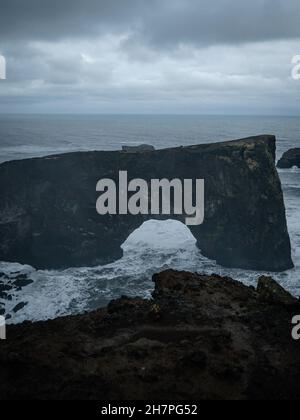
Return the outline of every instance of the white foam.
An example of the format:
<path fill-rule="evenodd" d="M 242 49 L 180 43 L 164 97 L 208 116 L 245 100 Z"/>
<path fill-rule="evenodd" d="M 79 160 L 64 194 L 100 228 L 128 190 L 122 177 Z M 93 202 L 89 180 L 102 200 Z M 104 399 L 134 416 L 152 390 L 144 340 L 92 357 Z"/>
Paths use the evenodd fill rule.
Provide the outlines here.
<path fill-rule="evenodd" d="M 36 271 L 31 267 L 18 264 L 0 263 L 0 271 L 12 278 L 16 277 L 16 273 L 25 274 L 34 282 L 20 291 L 13 292 L 12 301 L 6 301 L 6 310 L 12 317 L 7 323 L 17 323 L 27 320 L 43 320 L 65 315 L 74 314 L 104 306 L 112 299 L 118 298 L 122 295 L 150 297 L 153 289 L 152 274 L 170 268 L 210 274 L 215 273 L 237 279 L 248 285 L 255 286 L 259 276 L 263 274 L 270 274 L 284 287 L 295 295 L 300 296 L 300 284 L 299 280 L 300 266 L 300 205 L 299 198 L 295 195 L 286 194 L 287 217 L 291 236 L 293 257 L 295 264 L 295 269 L 282 273 L 266 273 L 224 268 L 202 256 L 196 245 L 196 241 L 188 227 L 181 223 L 173 220 L 161 221 L 153 220 L 145 222 L 141 227 L 131 234 L 122 246 L 124 253 L 123 258 L 109 265 L 91 268 L 72 268 L 62 271 Z M 300 182 L 298 173 L 284 180 L 284 186 L 287 191 L 291 184 Z M 15 314 L 12 309 L 20 302 L 28 303 L 25 307 Z"/>
<path fill-rule="evenodd" d="M 172 250 L 184 249 L 187 247 L 194 247 L 196 243 L 196 240 L 187 226 L 177 221 L 173 220 L 162 221 L 156 220 L 151 220 L 146 222 L 138 229 L 131 234 L 123 245 L 122 247 L 125 252 L 128 252 L 133 249 L 138 249 L 140 248 L 157 250 L 167 250 L 174 249 Z"/>
<path fill-rule="evenodd" d="M 6 275 L 13 276 L 14 273 L 22 275 L 29 275 L 34 272 L 36 272 L 34 268 L 28 265 L 22 265 L 18 263 L 10 263 L 0 262 L 0 272 L 5 274 Z"/>

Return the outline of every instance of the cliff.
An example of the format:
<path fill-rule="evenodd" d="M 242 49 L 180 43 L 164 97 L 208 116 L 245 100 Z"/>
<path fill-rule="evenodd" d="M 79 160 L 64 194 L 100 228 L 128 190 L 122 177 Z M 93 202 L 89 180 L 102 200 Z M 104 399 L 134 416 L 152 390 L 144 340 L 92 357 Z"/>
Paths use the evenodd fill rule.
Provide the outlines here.
<path fill-rule="evenodd" d="M 275 166 L 275 155 L 276 141 L 274 136 L 261 136 L 230 142 L 135 153 L 118 151 L 114 152 L 98 152 L 74 153 L 5 163 L 0 165 L 0 189 L 1 193 L 0 210 L 0 260 L 24 263 L 40 268 L 58 268 L 104 264 L 122 257 L 121 246 L 128 236 L 146 220 L 156 218 L 172 218 L 184 221 L 182 216 L 110 216 L 99 216 L 96 211 L 96 185 L 99 179 L 109 178 L 117 182 L 120 169 L 128 172 L 130 178 L 142 178 L 148 182 L 152 179 L 205 179 L 205 222 L 200 226 L 190 227 L 203 254 L 225 266 L 259 270 L 282 271 L 292 267 L 290 240 L 288 235 L 283 197 L 280 181 Z"/>
<path fill-rule="evenodd" d="M 296 166 L 300 169 L 300 148 L 294 148 L 296 149 L 291 149 L 284 153 L 282 157 L 278 162 L 277 167 L 283 169 L 288 169 L 293 167 Z"/>
<path fill-rule="evenodd" d="M 291 338 L 292 327 L 291 320 L 300 310 L 299 301 L 291 296 L 271 279 L 266 277 L 260 278 L 257 290 L 247 287 L 231 279 L 214 276 L 209 277 L 183 272 L 168 271 L 154 276 L 155 288 L 152 300 L 125 297 L 113 302 L 106 308 L 89 314 L 33 324 L 29 323 L 7 327 L 7 342 L 0 342 L 0 399 L 69 399 L 118 400 L 148 399 L 153 400 L 197 400 L 226 399 L 230 400 L 281 399 L 300 399 L 300 360 L 299 343 Z"/>

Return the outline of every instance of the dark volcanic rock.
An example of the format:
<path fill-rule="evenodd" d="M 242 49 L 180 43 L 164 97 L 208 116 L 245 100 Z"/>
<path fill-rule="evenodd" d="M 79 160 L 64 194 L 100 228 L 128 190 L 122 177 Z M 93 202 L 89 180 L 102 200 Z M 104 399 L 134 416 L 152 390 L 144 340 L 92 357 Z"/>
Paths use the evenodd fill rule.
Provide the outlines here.
<path fill-rule="evenodd" d="M 291 168 L 295 166 L 299 168 L 300 168 L 300 148 L 294 148 L 286 152 L 278 162 L 277 167 L 283 169 L 287 169 Z"/>
<path fill-rule="evenodd" d="M 0 299 L 8 300 L 12 299 L 11 298 L 10 292 L 13 290 L 13 286 L 10 284 L 6 282 L 2 282 L 4 281 L 0 279 Z"/>
<path fill-rule="evenodd" d="M 135 153 L 138 152 L 150 152 L 155 150 L 155 149 L 152 145 L 142 144 L 144 145 L 132 146 L 123 146 L 122 149 L 125 152 Z"/>
<path fill-rule="evenodd" d="M 21 290 L 25 287 L 33 283 L 33 280 L 29 279 L 26 274 L 14 273 L 10 273 L 10 276 L 4 273 L 0 273 L 0 315 L 6 315 L 6 319 L 9 319 L 11 316 L 7 314 L 6 307 L 6 301 L 12 301 L 14 293 Z M 28 304 L 27 302 L 23 302 L 15 306 L 12 312 L 16 313 L 24 308 Z"/>
<path fill-rule="evenodd" d="M 117 181 L 120 170 L 128 171 L 129 178 L 154 179 L 205 179 L 205 221 L 203 225 L 190 228 L 204 255 L 217 261 L 224 266 L 273 271 L 281 271 L 292 267 L 290 240 L 288 235 L 281 184 L 275 167 L 275 136 L 261 136 L 237 141 L 138 153 L 114 152 L 75 153 L 6 163 L 0 165 L 0 187 L 1 191 L 0 212 L 0 260 L 24 263 L 40 268 L 60 268 L 74 266 L 96 265 L 110 262 L 122 256 L 121 244 L 146 220 L 156 218 L 162 219 L 170 216 L 114 216 L 99 216 L 96 211 L 96 183 L 104 177 Z M 175 219 L 184 221 L 185 217 L 171 216 Z"/>
<path fill-rule="evenodd" d="M 23 308 L 28 304 L 24 302 L 20 302 L 20 303 L 16 305 L 13 309 L 13 312 L 16 313 L 23 309 Z"/>
<path fill-rule="evenodd" d="M 14 286 L 18 288 L 22 288 L 27 286 L 33 283 L 33 282 L 30 278 L 29 280 L 25 274 L 24 276 L 20 276 L 13 282 Z"/>
<path fill-rule="evenodd" d="M 124 297 L 111 303 L 108 308 L 89 314 L 33 324 L 29 323 L 7 327 L 7 341 L 0 344 L 0 399 L 55 399 L 140 400 L 263 399 L 300 399 L 300 342 L 293 341 L 291 335 L 291 319 L 300 312 L 299 303 L 285 305 L 283 301 L 277 302 L 266 294 L 263 300 L 258 292 L 228 278 L 170 271 L 154 276 L 155 285 L 154 300 L 133 299 Z"/>
<path fill-rule="evenodd" d="M 269 302 L 281 303 L 285 305 L 295 305 L 298 300 L 292 296 L 283 288 L 275 281 L 271 277 L 262 276 L 258 282 L 257 291 L 260 297 L 261 298 Z"/>

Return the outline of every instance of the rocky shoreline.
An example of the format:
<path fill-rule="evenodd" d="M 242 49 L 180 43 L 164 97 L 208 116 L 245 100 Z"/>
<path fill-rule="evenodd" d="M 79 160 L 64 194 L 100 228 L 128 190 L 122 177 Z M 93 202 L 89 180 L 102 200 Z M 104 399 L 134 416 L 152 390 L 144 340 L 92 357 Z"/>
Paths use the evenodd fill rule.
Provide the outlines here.
<path fill-rule="evenodd" d="M 33 282 L 26 274 L 22 274 L 21 272 L 17 272 L 13 273 L 9 276 L 1 271 L 0 273 L 0 316 L 4 316 L 6 312 L 5 309 L 5 302 L 12 300 L 12 295 L 15 291 L 19 291 Z M 28 304 L 25 302 L 20 302 L 13 308 L 13 312 L 16 313 L 25 307 Z M 6 320 L 11 319 L 11 315 L 8 314 L 5 316 Z"/>
<path fill-rule="evenodd" d="M 291 334 L 293 317 L 300 314 L 300 303 L 269 277 L 261 277 L 255 290 L 229 278 L 223 278 L 216 275 L 208 276 L 170 270 L 154 276 L 155 287 L 152 300 L 124 297 L 109 304 L 107 308 L 89 314 L 62 318 L 46 322 L 28 323 L 7 327 L 7 340 L 0 343 L 0 399 L 68 399 L 121 400 L 144 399 L 213 400 L 300 399 L 300 342 L 292 340 Z"/>

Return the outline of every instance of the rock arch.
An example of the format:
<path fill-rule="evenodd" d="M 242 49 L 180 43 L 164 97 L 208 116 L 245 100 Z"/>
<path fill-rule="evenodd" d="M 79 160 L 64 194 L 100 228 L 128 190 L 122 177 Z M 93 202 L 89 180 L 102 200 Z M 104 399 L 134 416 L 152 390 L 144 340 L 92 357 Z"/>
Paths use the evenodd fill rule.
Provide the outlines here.
<path fill-rule="evenodd" d="M 39 268 L 58 268 L 104 264 L 122 257 L 121 246 L 129 235 L 147 220 L 153 219 L 153 215 L 98 216 L 95 207 L 97 197 L 95 186 L 100 178 L 117 179 L 120 170 L 128 171 L 132 179 L 141 178 L 149 181 L 154 178 L 205 179 L 205 222 L 200 226 L 190 226 L 191 230 L 203 254 L 225 266 L 259 270 L 282 271 L 292 267 L 290 239 L 288 233 L 281 185 L 275 166 L 275 137 L 267 135 L 229 142 L 144 152 L 98 152 L 76 153 L 4 163 L 0 167 L 0 187 L 1 191 L 0 212 L 0 260 L 27 263 Z M 181 216 L 173 216 L 175 220 L 183 221 Z M 170 216 L 160 217 L 158 219 L 170 219 Z"/>

